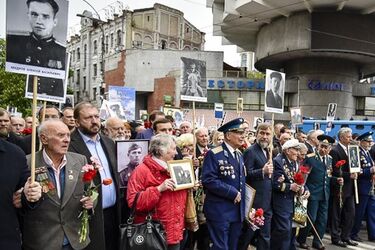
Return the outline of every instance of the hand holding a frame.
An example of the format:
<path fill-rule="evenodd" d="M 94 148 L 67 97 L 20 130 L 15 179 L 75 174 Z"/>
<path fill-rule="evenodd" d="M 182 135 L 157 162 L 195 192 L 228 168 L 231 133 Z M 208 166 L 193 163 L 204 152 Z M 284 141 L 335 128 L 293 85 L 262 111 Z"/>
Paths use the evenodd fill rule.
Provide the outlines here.
<path fill-rule="evenodd" d="M 166 179 L 163 183 L 158 186 L 157 187 L 157 188 L 159 192 L 163 192 L 167 190 L 173 191 L 175 187 L 174 181 L 170 178 L 168 179 Z"/>

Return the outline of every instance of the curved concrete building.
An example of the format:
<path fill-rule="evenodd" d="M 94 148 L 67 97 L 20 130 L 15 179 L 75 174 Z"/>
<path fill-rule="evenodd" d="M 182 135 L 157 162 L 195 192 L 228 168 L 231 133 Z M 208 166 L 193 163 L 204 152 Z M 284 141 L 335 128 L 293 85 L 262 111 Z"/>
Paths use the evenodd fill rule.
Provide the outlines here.
<path fill-rule="evenodd" d="M 286 90 L 284 114 L 278 119 L 287 119 L 288 107 L 301 106 L 304 116 L 324 117 L 327 111 L 327 105 L 331 102 L 338 102 L 337 117 L 346 118 L 368 115 L 364 112 L 359 112 L 359 106 L 365 105 L 366 97 L 373 96 L 372 90 L 374 86 L 370 84 L 361 83 L 360 79 L 372 76 L 375 72 L 375 0 L 369 0 L 216 0 L 207 0 L 207 6 L 212 8 L 213 13 L 214 35 L 222 36 L 224 44 L 233 44 L 238 46 L 239 52 L 246 51 L 255 52 L 255 68 L 264 72 L 266 68 L 286 72 Z"/>

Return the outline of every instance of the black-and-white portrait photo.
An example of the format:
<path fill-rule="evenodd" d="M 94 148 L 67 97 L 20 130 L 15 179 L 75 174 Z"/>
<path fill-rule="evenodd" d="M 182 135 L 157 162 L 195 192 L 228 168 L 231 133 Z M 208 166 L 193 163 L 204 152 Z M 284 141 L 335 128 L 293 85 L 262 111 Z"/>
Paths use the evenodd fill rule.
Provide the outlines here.
<path fill-rule="evenodd" d="M 181 100 L 196 101 L 203 102 L 207 102 L 207 91 L 206 70 L 206 62 L 204 61 L 182 57 L 181 58 Z"/>
<path fill-rule="evenodd" d="M 136 167 L 142 162 L 143 158 L 147 155 L 149 142 L 148 140 L 131 140 L 127 141 L 116 141 L 117 150 L 118 168 L 120 183 L 120 187 L 126 187 L 130 176 Z"/>
<path fill-rule="evenodd" d="M 70 107 L 74 108 L 74 95 L 66 95 L 65 102 L 66 103 L 60 103 L 60 105 L 59 109 L 62 110 L 65 108 Z"/>
<path fill-rule="evenodd" d="M 194 186 L 195 182 L 195 176 L 191 160 L 176 160 L 174 161 L 170 161 L 169 160 L 168 165 L 172 180 L 175 182 L 175 190 L 178 190 L 190 188 Z"/>
<path fill-rule="evenodd" d="M 243 111 L 243 103 L 244 99 L 242 98 L 237 98 L 237 113 L 242 113 Z"/>
<path fill-rule="evenodd" d="M 125 119 L 125 116 L 121 102 L 108 102 L 109 107 L 112 118 L 114 116 L 119 118 L 121 119 Z"/>
<path fill-rule="evenodd" d="M 50 77 L 64 79 L 66 66 L 66 44 L 67 30 L 68 0 L 7 0 L 7 11 L 6 44 L 7 48 L 6 59 L 6 70 L 12 72 L 24 74 L 31 74 L 46 77 Z"/>
<path fill-rule="evenodd" d="M 356 145 L 348 145 L 348 153 L 349 163 L 350 173 L 358 173 L 361 171 L 360 158 L 359 151 L 359 147 Z"/>
<path fill-rule="evenodd" d="M 290 108 L 291 118 L 291 123 L 295 125 L 302 124 L 303 124 L 302 116 L 301 112 L 301 108 Z"/>
<path fill-rule="evenodd" d="M 60 102 L 64 102 L 64 98 L 65 90 L 64 81 L 61 79 L 52 78 L 46 77 L 37 77 L 38 81 L 37 82 L 37 99 L 40 100 L 51 101 Z M 26 87 L 26 97 L 29 98 L 33 98 L 33 78 L 34 76 L 29 75 L 27 79 Z"/>
<path fill-rule="evenodd" d="M 333 121 L 336 115 L 337 105 L 337 103 L 329 103 L 327 111 L 327 120 L 329 121 Z"/>
<path fill-rule="evenodd" d="M 283 113 L 284 100 L 285 80 L 285 74 L 280 72 L 269 70 L 267 68 L 266 72 L 266 76 L 265 97 L 265 112 Z"/>

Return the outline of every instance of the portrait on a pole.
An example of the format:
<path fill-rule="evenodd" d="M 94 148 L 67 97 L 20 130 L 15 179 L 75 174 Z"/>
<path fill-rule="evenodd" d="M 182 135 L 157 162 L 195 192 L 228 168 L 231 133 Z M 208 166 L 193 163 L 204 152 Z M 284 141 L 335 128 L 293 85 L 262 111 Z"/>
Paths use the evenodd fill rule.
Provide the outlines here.
<path fill-rule="evenodd" d="M 285 73 L 275 71 L 267 69 L 266 72 L 265 98 L 265 111 L 268 112 L 279 113 L 283 113 L 284 100 L 285 82 Z"/>
<path fill-rule="evenodd" d="M 206 69 L 206 62 L 204 61 L 189 58 L 181 57 L 181 100 L 193 101 L 202 102 L 207 102 L 207 90 Z"/>
<path fill-rule="evenodd" d="M 335 119 L 337 108 L 337 103 L 330 103 L 328 104 L 327 115 L 327 121 L 333 121 Z"/>
<path fill-rule="evenodd" d="M 303 124 L 302 116 L 301 112 L 301 108 L 297 107 L 295 108 L 290 108 L 291 118 L 291 123 L 295 125 Z"/>
<path fill-rule="evenodd" d="M 68 0 L 7 0 L 6 14 L 6 70 L 10 72 L 34 75 L 59 79 L 65 79 L 65 71 L 67 63 L 66 54 L 67 21 L 68 13 Z"/>

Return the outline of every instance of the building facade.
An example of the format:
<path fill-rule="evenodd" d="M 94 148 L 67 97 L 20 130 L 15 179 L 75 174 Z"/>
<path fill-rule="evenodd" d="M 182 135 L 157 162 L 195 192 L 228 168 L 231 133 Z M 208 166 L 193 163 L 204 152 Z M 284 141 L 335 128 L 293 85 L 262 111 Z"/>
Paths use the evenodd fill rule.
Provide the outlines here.
<path fill-rule="evenodd" d="M 130 49 L 135 53 L 139 50 L 178 50 L 199 51 L 204 48 L 204 33 L 200 31 L 184 18 L 184 14 L 180 11 L 161 4 L 154 4 L 153 8 L 140 9 L 132 11 L 124 10 L 119 14 L 114 14 L 112 18 L 104 21 L 93 17 L 92 12 L 86 11 L 81 15 L 81 28 L 79 33 L 69 39 L 67 51 L 71 53 L 69 86 L 74 92 L 75 100 L 99 101 L 109 85 L 125 86 L 126 64 L 129 63 L 126 58 L 126 51 Z M 136 91 L 140 91 L 139 86 L 135 86 Z"/>

